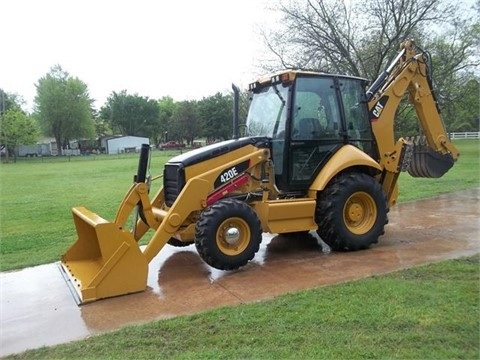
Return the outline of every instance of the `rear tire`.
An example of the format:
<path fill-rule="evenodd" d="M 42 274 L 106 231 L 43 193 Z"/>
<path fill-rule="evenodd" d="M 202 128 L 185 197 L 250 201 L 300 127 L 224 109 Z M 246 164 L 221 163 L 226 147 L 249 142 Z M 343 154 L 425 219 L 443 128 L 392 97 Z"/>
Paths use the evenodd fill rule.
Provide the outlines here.
<path fill-rule="evenodd" d="M 248 263 L 259 249 L 260 244 L 262 240 L 262 231 L 260 222 L 254 210 L 248 205 L 241 201 L 233 199 L 220 200 L 204 210 L 196 224 L 195 243 L 197 250 L 204 261 L 213 267 L 223 270 L 234 270 Z"/>
<path fill-rule="evenodd" d="M 335 177 L 325 190 L 319 193 L 317 201 L 316 221 L 319 227 L 317 232 L 324 242 L 330 246 L 332 250 L 343 251 L 354 251 L 368 248 L 370 245 L 378 242 L 378 237 L 384 233 L 384 226 L 388 221 L 387 217 L 388 209 L 386 196 L 380 184 L 372 177 L 362 173 L 345 173 Z"/>

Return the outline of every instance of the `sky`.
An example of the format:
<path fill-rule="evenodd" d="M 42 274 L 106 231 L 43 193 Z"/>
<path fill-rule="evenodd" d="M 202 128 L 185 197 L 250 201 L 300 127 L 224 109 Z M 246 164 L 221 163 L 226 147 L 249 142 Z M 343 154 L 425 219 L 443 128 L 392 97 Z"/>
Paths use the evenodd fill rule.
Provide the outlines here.
<path fill-rule="evenodd" d="M 98 110 L 113 91 L 125 90 L 129 93 L 156 99 L 169 95 L 176 101 L 200 99 L 219 92 L 226 93 L 231 90 L 232 81 L 244 88 L 260 74 L 259 60 L 265 52 L 259 30 L 272 14 L 267 8 L 269 0 L 137 0 L 133 1 L 117 0 L 3 0 L 0 6 L 0 30 L 3 48 L 0 54 L 0 86 L 5 92 L 19 94 L 26 102 L 26 109 L 31 111 L 36 93 L 35 83 L 50 71 L 51 67 L 58 64 L 73 77 L 77 77 L 88 85 L 90 97 L 95 100 L 95 106 Z"/>

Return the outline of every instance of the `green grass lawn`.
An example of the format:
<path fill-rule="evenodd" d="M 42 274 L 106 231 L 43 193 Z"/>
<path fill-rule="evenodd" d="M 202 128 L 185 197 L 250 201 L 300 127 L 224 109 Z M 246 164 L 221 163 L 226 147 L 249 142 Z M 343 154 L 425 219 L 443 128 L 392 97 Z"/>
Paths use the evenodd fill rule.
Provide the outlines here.
<path fill-rule="evenodd" d="M 29 351 L 9 357 L 9 359 L 260 359 L 474 359 L 480 358 L 479 345 L 480 313 L 478 304 L 480 291 L 479 266 L 480 256 L 442 262 L 357 281 L 280 296 L 273 300 L 218 309 L 199 314 L 152 322 L 146 325 L 132 326 L 72 343 Z"/>
<path fill-rule="evenodd" d="M 77 239 L 70 209 L 75 206 L 85 206 L 106 219 L 112 220 L 122 199 L 133 182 L 133 177 L 137 169 L 138 155 L 130 154 L 122 156 L 98 156 L 63 158 L 35 159 L 0 165 L 1 203 L 0 212 L 1 256 L 0 271 L 58 261 L 66 249 Z M 152 172 L 161 173 L 163 165 L 172 154 L 171 152 L 154 152 L 152 156 Z"/>
<path fill-rule="evenodd" d="M 61 256 L 76 239 L 76 235 L 70 209 L 75 206 L 84 206 L 108 220 L 112 220 L 123 197 L 132 184 L 133 176 L 137 169 L 138 155 L 134 154 L 121 155 L 53 158 L 21 160 L 16 163 L 0 164 L 0 271 L 4 271 L 57 261 Z M 480 140 L 461 140 L 456 142 L 462 155 L 457 163 L 446 175 L 439 179 L 412 178 L 406 173 L 402 173 L 400 180 L 400 202 L 432 196 L 442 193 L 480 186 L 479 181 L 480 167 L 479 162 Z M 158 152 L 153 152 L 151 166 L 152 175 L 162 174 L 164 163 L 176 152 Z M 162 184 L 160 179 L 153 185 L 154 191 Z"/>

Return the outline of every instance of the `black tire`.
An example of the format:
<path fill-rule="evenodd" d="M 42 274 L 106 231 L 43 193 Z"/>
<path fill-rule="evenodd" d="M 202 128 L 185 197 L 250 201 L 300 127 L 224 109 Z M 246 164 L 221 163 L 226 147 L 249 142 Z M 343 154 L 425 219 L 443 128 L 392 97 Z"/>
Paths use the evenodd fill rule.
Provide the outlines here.
<path fill-rule="evenodd" d="M 233 199 L 222 199 L 212 205 L 203 211 L 196 225 L 195 242 L 197 250 L 204 261 L 211 266 L 221 270 L 234 270 L 248 263 L 259 249 L 260 244 L 262 240 L 262 230 L 260 222 L 254 210 L 248 205 L 241 201 Z"/>
<path fill-rule="evenodd" d="M 181 241 L 173 237 L 171 237 L 168 241 L 167 243 L 172 246 L 177 247 L 185 247 L 190 245 L 194 243 L 194 241 L 186 241 L 188 242 Z M 143 222 L 144 224 L 148 225 L 143 210 L 143 208 L 140 202 L 138 203 L 139 207 L 138 212 L 139 216 Z"/>
<path fill-rule="evenodd" d="M 316 220 L 318 227 L 317 233 L 325 243 L 329 245 L 333 251 L 354 251 L 368 248 L 372 244 L 377 243 L 379 236 L 384 234 L 384 225 L 388 222 L 387 215 L 388 211 L 387 198 L 380 184 L 372 177 L 362 173 L 345 173 L 335 177 L 325 190 L 319 193 L 317 201 Z"/>
<path fill-rule="evenodd" d="M 306 231 L 300 231 L 285 233 L 280 233 L 277 235 L 281 235 L 285 237 L 294 238 L 301 238 L 306 237 L 308 236 L 310 232 L 309 230 L 304 230 Z"/>
<path fill-rule="evenodd" d="M 194 241 L 185 241 L 187 242 L 181 241 L 173 237 L 172 238 L 171 237 L 167 243 L 172 246 L 177 247 L 185 247 L 190 245 L 194 243 Z"/>

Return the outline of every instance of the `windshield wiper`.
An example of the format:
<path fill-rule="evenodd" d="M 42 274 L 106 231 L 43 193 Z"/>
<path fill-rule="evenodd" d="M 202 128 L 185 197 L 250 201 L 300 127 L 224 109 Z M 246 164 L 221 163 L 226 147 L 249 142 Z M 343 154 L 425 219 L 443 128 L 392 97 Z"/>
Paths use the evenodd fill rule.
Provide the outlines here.
<path fill-rule="evenodd" d="M 276 94 L 279 98 L 281 100 L 282 104 L 278 112 L 275 122 L 275 124 L 272 135 L 273 135 L 274 138 L 277 134 L 278 129 L 280 121 L 281 116 L 286 103 L 277 87 L 277 85 L 273 85 L 273 88 Z"/>
<path fill-rule="evenodd" d="M 277 85 L 273 85 L 273 88 L 275 92 L 279 98 L 282 102 L 282 108 L 285 104 L 285 101 L 282 96 L 280 92 L 277 87 Z"/>

